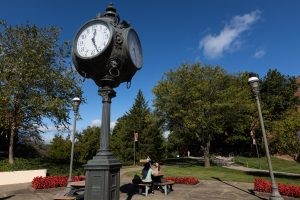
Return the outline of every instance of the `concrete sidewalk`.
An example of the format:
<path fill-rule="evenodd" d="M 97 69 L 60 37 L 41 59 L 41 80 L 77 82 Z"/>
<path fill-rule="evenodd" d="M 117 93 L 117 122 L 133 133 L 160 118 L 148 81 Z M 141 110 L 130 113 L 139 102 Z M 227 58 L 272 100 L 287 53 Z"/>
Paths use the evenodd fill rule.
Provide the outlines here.
<path fill-rule="evenodd" d="M 120 200 L 143 200 L 147 199 L 156 200 L 162 199 L 171 200 L 208 200 L 212 199 L 229 200 L 248 200 L 269 199 L 269 194 L 263 193 L 253 193 L 253 183 L 227 182 L 221 180 L 211 181 L 200 180 L 200 183 L 196 185 L 189 185 L 175 184 L 173 187 L 174 191 L 170 193 L 166 196 L 160 191 L 155 191 L 155 194 L 147 196 L 137 194 L 131 195 L 129 191 L 132 187 L 131 180 L 132 178 L 126 176 L 123 174 L 131 170 L 136 170 L 136 168 L 121 169 L 121 185 Z M 0 186 L 0 200 L 53 200 L 53 196 L 66 188 L 59 188 L 43 190 L 33 190 L 30 183 L 21 184 L 9 185 Z M 283 197 L 286 200 L 291 200 L 296 198 Z"/>
<path fill-rule="evenodd" d="M 229 200 L 248 200 L 267 199 L 268 195 L 264 194 L 257 195 L 251 192 L 252 184 L 244 183 L 231 183 L 216 181 L 201 181 L 199 184 L 190 186 L 188 185 L 183 185 L 175 184 L 173 187 L 174 191 L 170 193 L 166 196 L 160 191 L 155 191 L 154 195 L 145 196 L 137 194 L 131 195 L 120 191 L 120 199 L 125 200 L 129 199 L 136 200 L 142 200 L 147 199 L 156 200 L 160 199 L 173 200 L 185 200 L 183 199 L 196 200 L 220 199 Z M 0 199 L 2 200 L 6 199 L 13 200 L 53 200 L 53 196 L 65 188 L 42 190 L 37 190 L 35 191 L 30 188 L 30 183 L 26 184 L 21 184 L 2 186 L 0 188 Z M 128 182 L 121 182 L 121 188 L 127 188 L 129 192 L 132 183 Z"/>

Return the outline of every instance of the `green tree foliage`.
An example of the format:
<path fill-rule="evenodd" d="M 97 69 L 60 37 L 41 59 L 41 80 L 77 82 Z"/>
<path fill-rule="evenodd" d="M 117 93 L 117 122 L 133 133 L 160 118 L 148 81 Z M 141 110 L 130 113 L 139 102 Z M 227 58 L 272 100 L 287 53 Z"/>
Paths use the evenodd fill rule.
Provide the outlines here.
<path fill-rule="evenodd" d="M 266 121 L 271 121 L 280 119 L 281 117 L 288 109 L 295 108 L 298 103 L 299 105 L 299 99 L 294 95 L 297 90 L 297 87 L 295 77 L 285 76 L 275 69 L 276 70 L 269 70 L 267 74 L 263 79 L 261 86 L 261 100 L 263 104 L 263 108 L 265 113 L 264 117 Z"/>
<path fill-rule="evenodd" d="M 89 126 L 80 133 L 75 133 L 74 146 L 74 162 L 81 163 L 87 163 L 88 160 L 92 159 L 92 157 L 96 155 L 97 152 L 100 148 L 100 127 L 94 127 L 96 126 L 91 127 Z M 56 134 L 49 146 L 48 155 L 48 157 L 52 160 L 56 162 L 65 162 L 65 163 L 69 162 L 70 158 L 71 148 L 71 142 L 69 134 L 65 139 L 61 134 Z"/>
<path fill-rule="evenodd" d="M 147 104 L 145 100 L 141 90 L 139 90 L 134 103 L 131 109 L 125 115 L 121 117 L 117 120 L 116 125 L 113 131 L 110 144 L 112 150 L 117 157 L 124 163 L 132 163 L 134 158 L 134 131 L 137 131 L 139 135 L 138 144 L 136 147 L 136 160 L 145 159 L 148 155 L 153 160 L 159 161 L 163 155 L 162 145 L 163 141 L 162 133 Z"/>
<path fill-rule="evenodd" d="M 92 157 L 96 155 L 97 152 L 100 148 L 100 134 L 101 132 L 100 127 L 94 127 L 96 126 L 91 127 L 89 126 L 80 133 L 81 134 L 76 135 L 77 141 L 75 147 L 75 153 L 74 158 L 75 156 L 77 160 L 82 163 L 86 163 L 88 160 L 92 159 Z"/>
<path fill-rule="evenodd" d="M 9 163 L 13 163 L 13 148 L 17 138 L 19 142 L 30 141 L 41 141 L 40 133 L 41 133 L 40 127 L 45 125 L 43 119 L 48 117 L 56 126 L 64 127 L 68 122 L 72 99 L 75 95 L 80 97 L 82 92 L 79 86 L 79 80 L 75 71 L 71 69 L 70 65 L 67 61 L 70 55 L 70 47 L 69 43 L 59 44 L 59 29 L 53 26 L 44 28 L 29 24 L 12 26 L 0 21 L 0 129 L 9 131 Z"/>
<path fill-rule="evenodd" d="M 160 81 L 153 91 L 156 97 L 154 102 L 158 115 L 162 117 L 168 130 L 170 130 L 173 137 L 177 137 L 178 144 L 195 145 L 201 147 L 205 160 L 205 166 L 211 166 L 209 161 L 211 142 L 215 140 L 221 135 L 228 134 L 230 135 L 236 132 L 242 132 L 250 126 L 250 114 L 254 109 L 253 104 L 249 98 L 250 94 L 245 77 L 239 77 L 227 74 L 225 70 L 220 67 L 202 66 L 199 64 L 184 64 L 175 71 L 171 71 L 165 74 L 164 78 Z M 186 147 L 182 147 L 186 152 Z"/>
<path fill-rule="evenodd" d="M 60 134 L 56 134 L 50 143 L 48 153 L 49 158 L 55 162 L 59 163 L 60 162 L 65 163 L 69 162 L 70 158 L 71 150 L 71 144 L 70 137 L 65 138 Z"/>
<path fill-rule="evenodd" d="M 300 130 L 300 113 L 298 112 L 294 109 L 290 110 L 289 110 L 284 113 L 280 120 L 275 120 L 277 121 L 272 122 L 272 136 L 270 140 L 270 146 L 273 153 L 287 154 L 294 157 L 295 159 L 299 156 L 300 150 L 300 141 L 297 137 L 297 131 Z"/>
<path fill-rule="evenodd" d="M 299 151 L 297 147 L 297 140 L 295 140 L 296 135 L 295 135 L 297 127 L 297 114 L 295 111 L 297 105 L 299 105 L 299 98 L 294 95 L 297 90 L 297 86 L 295 77 L 285 76 L 275 69 L 276 70 L 269 70 L 265 77 L 263 79 L 261 85 L 261 94 L 262 110 L 264 118 L 264 122 L 270 143 L 270 148 L 272 151 L 272 153 L 287 154 L 296 156 Z"/>

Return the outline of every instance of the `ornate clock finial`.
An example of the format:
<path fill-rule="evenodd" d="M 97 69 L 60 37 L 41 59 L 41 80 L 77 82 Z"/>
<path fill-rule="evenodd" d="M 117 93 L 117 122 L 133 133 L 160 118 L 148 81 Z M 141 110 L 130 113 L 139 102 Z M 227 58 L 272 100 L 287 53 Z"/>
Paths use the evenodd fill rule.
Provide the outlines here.
<path fill-rule="evenodd" d="M 109 17 L 113 19 L 114 19 L 115 23 L 119 23 L 120 19 L 120 18 L 115 7 L 114 7 L 113 3 L 110 3 L 107 7 L 105 13 L 102 15 L 105 17 Z"/>

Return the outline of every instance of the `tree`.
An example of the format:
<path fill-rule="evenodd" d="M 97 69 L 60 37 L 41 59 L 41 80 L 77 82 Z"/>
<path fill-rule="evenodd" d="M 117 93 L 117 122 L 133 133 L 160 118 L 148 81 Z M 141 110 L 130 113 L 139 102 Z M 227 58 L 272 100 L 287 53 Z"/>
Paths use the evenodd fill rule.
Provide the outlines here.
<path fill-rule="evenodd" d="M 289 109 L 294 108 L 299 104 L 299 98 L 294 95 L 297 90 L 297 86 L 295 77 L 285 76 L 275 69 L 276 70 L 269 70 L 267 74 L 263 79 L 261 86 L 261 97 L 265 113 L 264 117 L 266 121 L 271 121 L 280 119 L 283 114 Z"/>
<path fill-rule="evenodd" d="M 70 159 L 71 145 L 70 137 L 65 138 L 60 134 L 55 134 L 55 135 L 51 142 L 50 143 L 48 153 L 49 158 L 55 162 L 60 163 L 60 162 L 65 163 L 69 162 Z"/>
<path fill-rule="evenodd" d="M 71 69 L 67 59 L 70 55 L 70 47 L 69 43 L 59 44 L 59 29 L 53 26 L 44 28 L 29 24 L 12 26 L 1 20 L 0 25 L 0 126 L 2 129 L 9 130 L 9 163 L 14 163 L 14 158 L 13 149 L 16 139 L 21 142 L 32 141 L 38 142 L 42 140 L 40 136 L 41 131 L 40 127 L 46 125 L 43 119 L 48 118 L 58 127 L 65 127 L 68 123 L 70 110 L 72 102 L 71 100 L 75 95 L 81 97 L 82 92 L 79 86 L 79 80 L 76 71 Z"/>
<path fill-rule="evenodd" d="M 244 114 L 253 111 L 253 107 L 249 97 L 249 91 L 245 84 L 247 80 L 227 74 L 225 70 L 220 67 L 202 66 L 198 63 L 192 65 L 188 64 L 184 64 L 175 71 L 170 71 L 166 73 L 161 81 L 155 87 L 153 91 L 155 95 L 154 104 L 157 112 L 162 118 L 168 130 L 177 137 L 181 137 L 182 142 L 188 145 L 196 143 L 200 146 L 203 153 L 206 167 L 210 167 L 210 161 L 209 163 L 211 143 L 214 139 L 228 131 L 233 132 L 243 130 L 250 125 L 250 116 Z"/>
<path fill-rule="evenodd" d="M 136 158 L 145 158 L 149 155 L 153 160 L 159 161 L 162 157 L 162 144 L 163 140 L 162 133 L 149 108 L 145 100 L 141 90 L 139 90 L 133 105 L 127 113 L 123 116 L 118 119 L 115 127 L 112 134 L 111 141 L 110 145 L 112 150 L 117 157 L 121 160 L 126 163 L 133 162 L 134 152 L 133 146 L 134 144 L 134 132 L 137 131 L 139 135 L 138 140 L 138 148 L 136 148 L 137 155 Z"/>
<path fill-rule="evenodd" d="M 77 135 L 76 136 L 77 140 L 75 147 L 75 156 L 78 160 L 78 161 L 82 163 L 86 163 L 88 160 L 92 159 L 92 157 L 96 155 L 97 152 L 100 148 L 100 135 L 101 131 L 100 127 L 96 127 L 96 126 L 91 127 L 89 126 L 79 134 Z"/>
<path fill-rule="evenodd" d="M 273 153 L 287 154 L 294 157 L 295 161 L 299 155 L 300 151 L 300 141 L 297 137 L 297 131 L 299 131 L 300 119 L 300 113 L 298 112 L 294 109 L 285 112 L 280 120 L 279 120 L 272 122 L 272 136 L 270 142 L 270 146 Z"/>

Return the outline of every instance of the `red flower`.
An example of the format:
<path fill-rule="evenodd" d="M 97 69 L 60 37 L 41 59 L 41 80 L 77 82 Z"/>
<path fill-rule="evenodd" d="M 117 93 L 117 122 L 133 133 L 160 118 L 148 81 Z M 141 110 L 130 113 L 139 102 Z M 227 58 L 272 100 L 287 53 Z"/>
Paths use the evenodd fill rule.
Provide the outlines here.
<path fill-rule="evenodd" d="M 44 177 L 38 176 L 40 177 L 35 177 L 32 181 L 32 187 L 35 189 L 44 189 L 60 187 L 66 187 L 68 182 L 68 177 L 66 176 L 50 176 Z M 81 181 L 85 179 L 85 177 L 81 176 L 74 176 L 73 178 L 72 176 L 72 181 Z"/>
<path fill-rule="evenodd" d="M 165 177 L 165 179 L 164 177 L 165 181 L 174 181 L 175 183 L 182 184 L 194 185 L 199 183 L 199 180 L 197 178 L 193 177 Z"/>
<path fill-rule="evenodd" d="M 297 198 L 300 197 L 300 186 L 296 186 L 279 183 L 278 184 L 278 190 L 281 195 L 295 197 Z M 264 192 L 271 192 L 271 185 L 270 181 L 260 178 L 256 178 L 254 182 L 254 189 L 255 191 Z"/>

